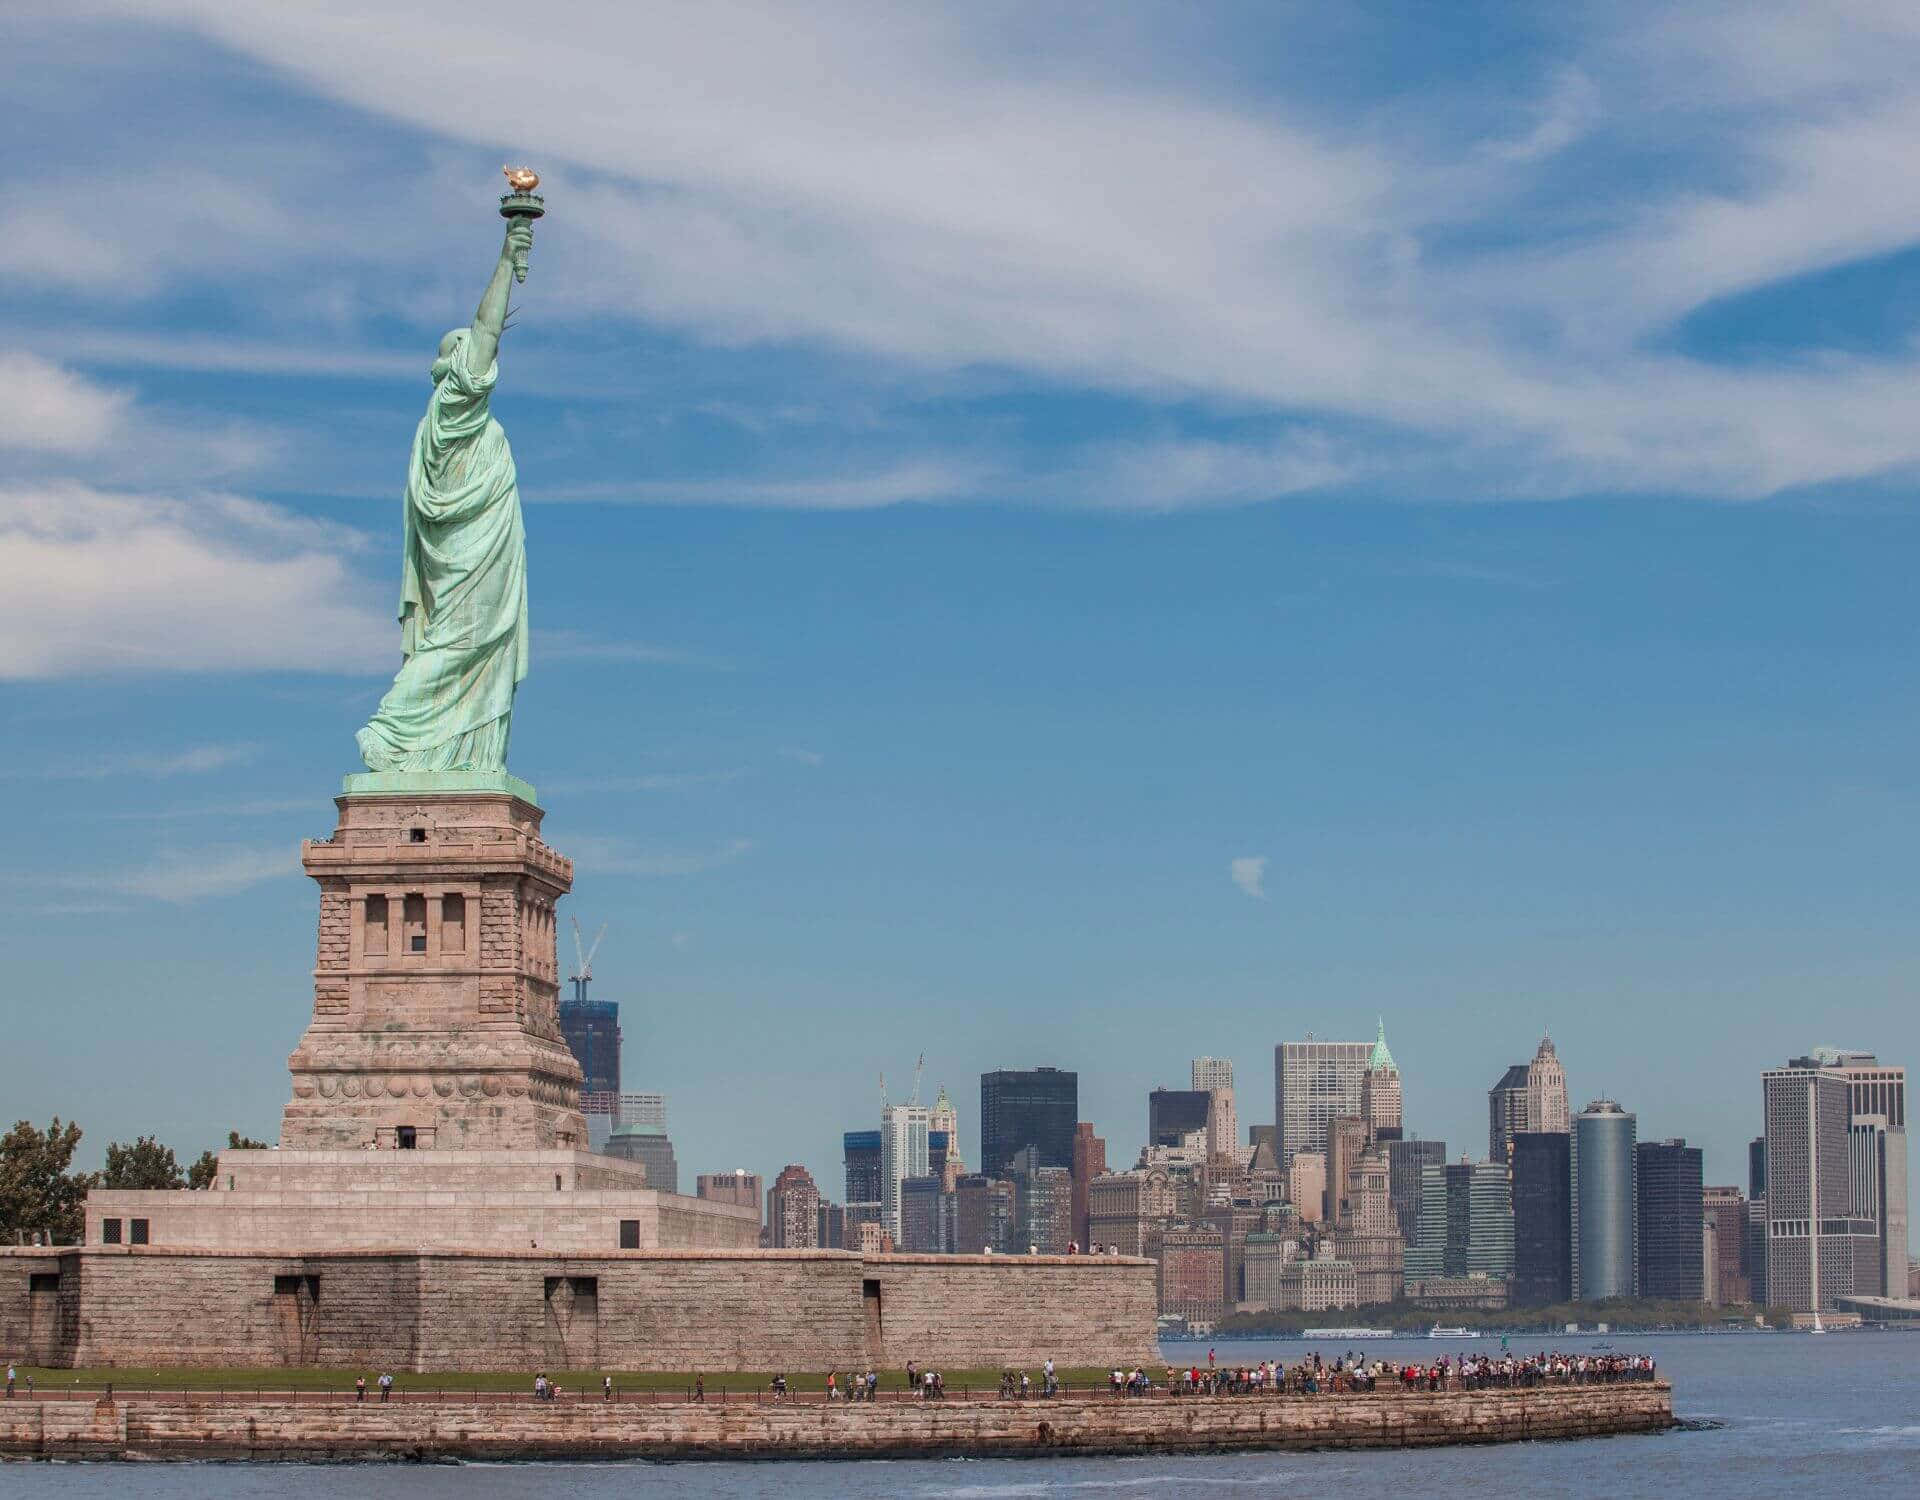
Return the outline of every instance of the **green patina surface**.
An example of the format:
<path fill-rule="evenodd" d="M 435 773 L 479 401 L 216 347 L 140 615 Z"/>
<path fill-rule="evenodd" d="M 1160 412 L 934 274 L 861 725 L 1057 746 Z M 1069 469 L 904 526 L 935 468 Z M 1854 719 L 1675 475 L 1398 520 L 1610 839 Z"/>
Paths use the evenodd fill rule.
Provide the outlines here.
<path fill-rule="evenodd" d="M 528 669 L 527 582 L 523 524 L 513 454 L 490 408 L 513 273 L 531 242 L 531 218 L 511 218 L 499 259 L 471 324 L 444 337 L 431 367 L 434 389 L 414 438 L 402 504 L 402 577 L 399 603 L 403 664 L 370 721 L 356 735 L 362 758 L 371 772 L 501 772 L 506 764 L 514 693 Z"/>
<path fill-rule="evenodd" d="M 535 787 L 503 770 L 451 770 L 447 771 L 382 771 L 347 774 L 343 779 L 343 791 L 348 794 L 366 796 L 412 796 L 424 794 L 479 791 L 507 793 L 538 807 Z"/>

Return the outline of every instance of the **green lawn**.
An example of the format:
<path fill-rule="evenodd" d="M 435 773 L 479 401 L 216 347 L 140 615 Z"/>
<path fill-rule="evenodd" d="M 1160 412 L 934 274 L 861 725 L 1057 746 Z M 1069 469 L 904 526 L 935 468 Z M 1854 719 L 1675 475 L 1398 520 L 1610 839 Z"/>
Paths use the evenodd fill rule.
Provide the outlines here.
<path fill-rule="evenodd" d="M 356 1375 L 366 1376 L 371 1400 L 380 1367 L 302 1368 L 103 1367 L 82 1369 L 52 1369 L 18 1366 L 20 1391 L 31 1376 L 38 1391 L 96 1390 L 110 1384 L 118 1391 L 334 1391 L 350 1394 Z M 611 1374 L 619 1392 L 685 1393 L 693 1389 L 694 1372 L 623 1372 L 616 1370 L 572 1371 L 549 1369 L 544 1372 L 566 1392 L 598 1393 L 604 1376 Z M 531 1393 L 536 1370 L 520 1372 L 449 1372 L 417 1375 L 394 1370 L 396 1391 L 497 1392 Z M 705 1374 L 707 1394 L 765 1392 L 774 1372 L 744 1373 Z M 998 1390 L 1000 1370 L 941 1371 L 946 1387 L 953 1392 Z M 1103 1369 L 1057 1370 L 1062 1386 L 1106 1390 L 1109 1372 Z M 791 1392 L 824 1390 L 826 1371 L 784 1371 Z M 883 1394 L 900 1393 L 907 1387 L 903 1369 L 881 1370 L 879 1388 Z M 1026 1369 L 1036 1391 L 1041 1381 L 1040 1366 Z M 851 1371 L 838 1371 L 842 1390 Z M 1150 1371 L 1158 1384 L 1163 1371 Z"/>

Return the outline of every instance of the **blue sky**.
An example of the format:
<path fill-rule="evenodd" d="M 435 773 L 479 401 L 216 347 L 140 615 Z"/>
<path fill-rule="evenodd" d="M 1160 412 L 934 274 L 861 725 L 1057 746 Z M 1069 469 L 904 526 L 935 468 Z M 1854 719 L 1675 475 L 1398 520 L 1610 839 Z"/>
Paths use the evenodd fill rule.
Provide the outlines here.
<path fill-rule="evenodd" d="M 271 1136 L 309 1003 L 315 897 L 297 868 L 396 656 L 397 496 L 436 338 L 469 317 L 497 247 L 500 162 L 536 164 L 549 197 L 495 400 L 523 476 L 536 642 L 511 753 L 579 870 L 571 910 L 609 930 L 595 985 L 624 1006 L 629 1085 L 665 1089 L 683 1172 L 804 1163 L 837 1192 L 839 1132 L 873 1123 L 880 1071 L 902 1090 L 918 1052 L 958 1101 L 971 1160 L 982 1068 L 1048 1063 L 1080 1070 L 1084 1113 L 1130 1161 L 1154 1084 L 1180 1085 L 1197 1053 L 1236 1060 L 1243 1122 L 1270 1120 L 1273 1042 L 1389 1027 L 1414 1129 L 1483 1152 L 1486 1088 L 1551 1028 L 1577 1099 L 1617 1096 L 1651 1135 L 1704 1143 L 1710 1179 L 1742 1182 L 1763 1067 L 1824 1041 L 1918 1062 L 1911 855 L 1920 827 L 1913 678 L 1920 301 L 1920 24 L 1908 6 L 1383 6 L 627 6 L 68 4 L 27 4 L 0 65 L 15 190 L 2 202 L 0 707 L 10 834 L 0 847 L 4 1113 L 79 1117 L 91 1152 L 149 1130 L 191 1155 L 235 1128 Z"/>

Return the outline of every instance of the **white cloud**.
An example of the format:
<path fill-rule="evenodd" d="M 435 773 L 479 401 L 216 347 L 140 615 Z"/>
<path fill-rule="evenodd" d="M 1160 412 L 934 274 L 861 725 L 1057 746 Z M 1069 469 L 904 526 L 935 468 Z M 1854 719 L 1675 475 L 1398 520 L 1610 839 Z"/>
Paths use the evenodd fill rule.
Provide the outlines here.
<path fill-rule="evenodd" d="M 824 754 L 804 747 L 791 746 L 779 748 L 778 755 L 809 767 L 818 767 L 824 764 L 825 758 Z"/>
<path fill-rule="evenodd" d="M 0 425 L 0 449 L 23 449 L 70 453 L 89 452 L 109 440 L 131 401 L 128 393 L 105 388 L 36 355 L 20 351 L 0 351 L 0 389 L 6 392 L 9 409 Z"/>
<path fill-rule="evenodd" d="M 138 671 L 143 673 L 286 670 L 376 674 L 397 664 L 398 635 L 345 559 L 363 544 L 358 533 L 234 495 L 178 496 L 110 492 L 58 481 L 0 488 L 0 678 L 27 679 Z"/>
<path fill-rule="evenodd" d="M 100 780 L 121 777 L 169 778 L 185 775 L 206 774 L 249 763 L 258 756 L 260 746 L 252 743 L 203 744 L 176 751 L 135 751 L 85 755 L 30 770 L 11 768 L 0 770 L 0 776 L 15 778 Z"/>
<path fill-rule="evenodd" d="M 9 873 L 0 876 L 8 885 L 72 892 L 82 899 L 55 905 L 45 910 L 69 912 L 112 908 L 112 903 L 101 898 L 122 897 L 185 905 L 211 897 L 229 895 L 271 879 L 300 874 L 299 854 L 290 845 L 272 849 L 218 845 L 200 848 L 163 850 L 142 863 L 112 870 L 29 876 Z"/>
<path fill-rule="evenodd" d="M 724 670 L 727 664 L 709 656 L 680 648 L 633 640 L 604 639 L 573 630 L 535 630 L 531 651 L 535 660 L 627 662 L 649 664 L 699 667 Z"/>
<path fill-rule="evenodd" d="M 1529 117 L 1524 128 L 1488 134 L 1419 107 L 1308 112 L 1218 89 L 1151 10 L 1073 37 L 989 7 L 809 6 L 805 66 L 795 66 L 790 6 L 569 6 L 564 24 L 530 28 L 513 0 L 425 0 L 413 5 L 207 7 L 196 0 L 128 0 L 142 20 L 170 14 L 348 103 L 474 149 L 435 147 L 430 169 L 384 191 L 435 213 L 475 199 L 469 162 L 501 141 L 547 168 L 555 217 L 537 249 L 543 313 L 558 319 L 644 318 L 726 346 L 790 339 L 936 369 L 989 368 L 1150 397 L 1229 403 L 1310 423 L 1327 414 L 1381 423 L 1432 446 L 1453 493 L 1537 496 L 1628 489 L 1745 497 L 1920 463 L 1920 431 L 1908 413 L 1920 366 L 1911 355 L 1731 368 L 1670 352 L 1657 337 L 1693 308 L 1788 276 L 1910 244 L 1920 235 L 1920 178 L 1905 167 L 1920 120 L 1920 31 L 1909 8 L 1862 3 L 1836 13 L 1779 3 L 1703 10 L 1624 5 L 1571 20 L 1545 77 L 1516 77 L 1475 119 Z M 989 497 L 1162 507 L 1233 503 L 1350 481 L 1369 466 L 1306 445 L 1175 444 L 1134 463 L 1135 487 L 1105 484 L 1098 462 L 996 497 L 969 463 L 934 457 L 851 478 L 622 485 L 626 499 L 821 507 Z M 36 250 L 29 274 L 123 276 L 137 232 L 143 276 L 192 274 L 209 239 L 226 266 L 259 267 L 313 243 L 315 224 L 278 159 L 175 176 L 129 170 L 47 207 L 62 236 Z M 429 231 L 375 217 L 329 250 L 386 286 Z M 1630 166 L 1611 175 L 1567 150 L 1607 132 Z M 448 112 L 443 81 L 455 72 L 485 111 Z M 1653 181 L 1632 151 L 1660 151 Z"/>
<path fill-rule="evenodd" d="M 1234 885 L 1249 897 L 1264 900 L 1267 894 L 1264 888 L 1264 877 L 1269 860 L 1267 856 L 1242 856 L 1233 858 L 1229 864 L 1229 873 Z"/>

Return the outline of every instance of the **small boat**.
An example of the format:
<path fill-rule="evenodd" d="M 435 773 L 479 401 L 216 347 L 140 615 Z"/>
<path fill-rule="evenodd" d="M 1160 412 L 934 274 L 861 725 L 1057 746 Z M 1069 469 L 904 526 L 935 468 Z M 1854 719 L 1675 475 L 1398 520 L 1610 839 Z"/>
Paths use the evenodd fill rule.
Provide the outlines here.
<path fill-rule="evenodd" d="M 1460 1338 L 1464 1339 L 1481 1337 L 1480 1333 L 1461 1326 L 1447 1326 L 1436 1324 L 1429 1331 L 1428 1338 L 1433 1339 Z"/>

